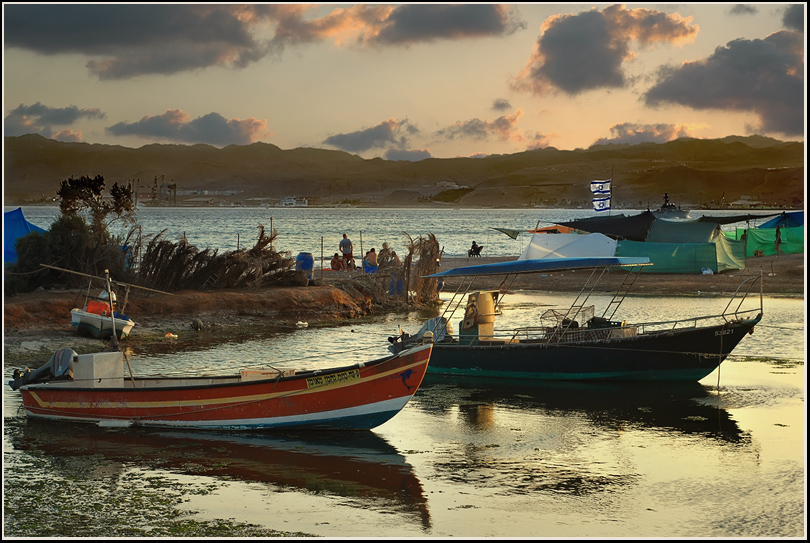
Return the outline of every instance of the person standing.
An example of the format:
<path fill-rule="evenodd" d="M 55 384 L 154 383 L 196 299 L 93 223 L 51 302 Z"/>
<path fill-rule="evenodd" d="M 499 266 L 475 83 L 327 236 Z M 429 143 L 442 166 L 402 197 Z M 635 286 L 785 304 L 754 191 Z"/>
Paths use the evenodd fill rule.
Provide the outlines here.
<path fill-rule="evenodd" d="M 748 239 L 747 229 L 745 229 L 740 239 L 743 242 L 744 246 L 744 257 L 748 258 L 747 257 L 747 237 Z"/>
<path fill-rule="evenodd" d="M 781 235 L 781 226 L 776 226 L 775 240 L 776 256 L 779 256 L 781 254 L 786 254 L 781 249 L 782 240 Z"/>
<path fill-rule="evenodd" d="M 344 271 L 354 268 L 353 257 L 353 245 L 351 241 L 345 232 L 342 239 L 339 244 L 339 249 L 342 255 L 342 265 Z"/>

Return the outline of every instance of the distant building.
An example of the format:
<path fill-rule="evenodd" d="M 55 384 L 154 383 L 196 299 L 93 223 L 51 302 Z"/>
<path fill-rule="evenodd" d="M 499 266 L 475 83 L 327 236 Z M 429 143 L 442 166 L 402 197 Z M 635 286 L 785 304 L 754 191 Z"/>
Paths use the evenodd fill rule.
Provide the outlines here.
<path fill-rule="evenodd" d="M 306 198 L 302 198 L 294 196 L 289 196 L 281 199 L 281 207 L 308 207 L 308 201 Z"/>

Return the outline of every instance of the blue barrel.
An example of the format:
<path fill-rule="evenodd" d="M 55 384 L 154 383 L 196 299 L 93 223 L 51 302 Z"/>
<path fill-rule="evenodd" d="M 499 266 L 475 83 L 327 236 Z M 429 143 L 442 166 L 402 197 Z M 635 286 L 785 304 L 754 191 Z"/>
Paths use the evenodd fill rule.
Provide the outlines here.
<path fill-rule="evenodd" d="M 312 253 L 306 252 L 302 252 L 297 255 L 296 260 L 296 271 L 307 271 L 307 278 L 312 281 L 313 275 L 314 259 Z"/>

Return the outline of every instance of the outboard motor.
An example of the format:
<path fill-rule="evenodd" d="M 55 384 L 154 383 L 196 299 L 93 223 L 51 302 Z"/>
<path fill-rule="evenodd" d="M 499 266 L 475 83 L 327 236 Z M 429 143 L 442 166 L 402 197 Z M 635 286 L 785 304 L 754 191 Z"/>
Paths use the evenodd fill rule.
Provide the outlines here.
<path fill-rule="evenodd" d="M 8 383 L 12 390 L 16 390 L 23 386 L 28 384 L 48 382 L 52 380 L 69 379 L 73 379 L 73 359 L 78 353 L 68 348 L 57 350 L 48 363 L 33 371 L 26 367 L 24 371 L 15 370 L 13 374 L 13 380 Z"/>

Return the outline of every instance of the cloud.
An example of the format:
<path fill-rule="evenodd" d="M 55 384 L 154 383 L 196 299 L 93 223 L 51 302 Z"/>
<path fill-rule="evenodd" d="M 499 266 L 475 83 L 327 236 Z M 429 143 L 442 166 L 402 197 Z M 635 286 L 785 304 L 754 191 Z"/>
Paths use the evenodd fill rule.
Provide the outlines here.
<path fill-rule="evenodd" d="M 678 45 L 694 41 L 699 27 L 691 25 L 691 18 L 640 8 L 626 10 L 623 5 L 613 5 L 601 11 L 593 10 L 573 15 L 557 15 L 546 20 L 542 26 L 543 33 L 537 40 L 534 52 L 524 69 L 516 76 L 513 86 L 516 90 L 527 91 L 540 95 L 560 91 L 572 95 L 595 89 L 624 87 L 627 83 L 622 66 L 635 55 L 630 48 L 631 42 L 643 47 L 650 47 L 660 43 Z"/>
<path fill-rule="evenodd" d="M 395 161 L 409 161 L 413 162 L 422 160 L 433 157 L 428 149 L 420 150 L 403 150 L 393 149 L 385 152 L 385 159 Z"/>
<path fill-rule="evenodd" d="M 445 140 L 465 139 L 480 140 L 486 140 L 493 136 L 504 141 L 523 141 L 523 137 L 516 131 L 516 125 L 518 120 L 523 114 L 522 110 L 518 109 L 513 116 L 502 116 L 492 121 L 483 121 L 477 118 L 468 121 L 458 122 L 449 127 L 436 131 L 434 135 Z"/>
<path fill-rule="evenodd" d="M 53 135 L 52 139 L 63 142 L 82 142 L 82 135 L 81 131 L 76 131 L 69 129 L 60 131 L 59 133 Z"/>
<path fill-rule="evenodd" d="M 328 145 L 333 146 L 348 152 L 358 153 L 378 148 L 385 148 L 390 146 L 402 150 L 408 148 L 408 136 L 419 131 L 406 120 L 400 121 L 393 118 L 372 127 L 350 133 L 333 135 L 325 139 L 322 143 Z"/>
<path fill-rule="evenodd" d="M 148 74 L 171 74 L 211 67 L 242 68 L 269 55 L 280 55 L 286 47 L 332 40 L 337 45 L 397 45 L 444 39 L 476 38 L 509 34 L 526 25 L 518 19 L 516 9 L 497 5 L 357 5 L 347 8 L 317 5 L 273 4 L 4 4 L 4 43 L 7 48 L 16 47 L 47 55 L 78 54 L 90 57 L 86 65 L 90 73 L 102 80 L 121 80 Z M 330 10 L 326 15 L 318 16 L 324 8 Z"/>
<path fill-rule="evenodd" d="M 528 138 L 527 150 L 543 149 L 551 146 L 552 137 L 548 135 L 540 133 L 536 133 Z"/>
<path fill-rule="evenodd" d="M 406 44 L 447 39 L 509 35 L 520 29 L 526 28 L 526 23 L 520 19 L 518 13 L 514 7 L 492 4 L 453 4 L 447 5 L 435 4 L 403 4 L 393 9 L 384 20 L 379 21 L 379 28 L 373 37 L 368 37 L 367 41 L 379 44 Z"/>
<path fill-rule="evenodd" d="M 601 138 L 595 141 L 592 145 L 617 144 L 615 143 L 628 144 L 635 144 L 647 142 L 664 143 L 680 138 L 687 137 L 693 137 L 689 132 L 702 127 L 690 127 L 683 125 L 663 124 L 645 124 L 623 123 L 612 126 L 610 129 L 612 136 L 609 138 Z"/>
<path fill-rule="evenodd" d="M 232 144 L 241 145 L 248 144 L 260 137 L 266 135 L 267 121 L 251 118 L 243 120 L 235 119 L 226 119 L 218 113 L 212 113 L 193 119 L 179 109 L 169 110 L 164 114 L 155 116 L 145 116 L 139 121 L 132 123 L 120 122 L 107 128 L 108 133 L 118 136 L 135 136 L 147 138 L 155 138 L 184 143 L 205 143 L 217 146 L 224 146 Z"/>
<path fill-rule="evenodd" d="M 492 105 L 492 109 L 496 111 L 507 111 L 513 109 L 509 101 L 505 99 L 495 99 Z"/>
<path fill-rule="evenodd" d="M 717 110 L 751 112 L 759 117 L 759 125 L 751 127 L 752 132 L 783 134 L 787 136 L 799 136 L 804 134 L 804 50 L 803 35 L 796 32 L 779 31 L 763 39 L 750 40 L 738 39 L 716 49 L 712 55 L 705 59 L 662 68 L 658 75 L 656 84 L 649 89 L 643 99 L 650 106 L 677 104 L 700 110 Z"/>
<path fill-rule="evenodd" d="M 804 4 L 794 4 L 787 7 L 783 16 L 783 24 L 784 28 L 804 33 L 804 12 L 805 8 Z"/>
<path fill-rule="evenodd" d="M 729 8 L 728 13 L 735 15 L 752 15 L 757 14 L 759 10 L 756 6 L 748 4 L 735 4 Z"/>
<path fill-rule="evenodd" d="M 4 120 L 4 136 L 18 136 L 31 133 L 37 133 L 45 137 L 52 138 L 54 131 L 52 126 L 68 126 L 82 119 L 104 119 L 106 115 L 97 108 L 81 109 L 75 106 L 60 108 L 49 107 L 38 102 L 32 105 L 21 104 L 7 115 Z M 81 137 L 81 132 L 78 132 L 71 137 Z M 71 141 L 81 141 L 75 139 Z"/>

